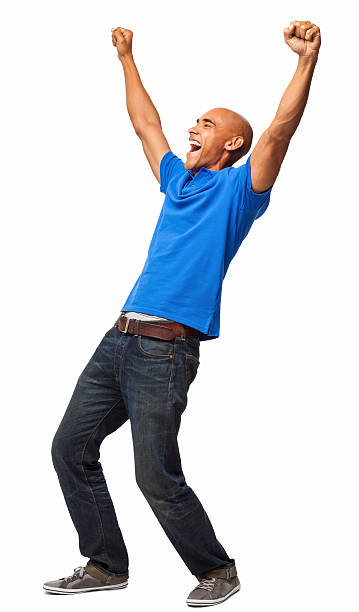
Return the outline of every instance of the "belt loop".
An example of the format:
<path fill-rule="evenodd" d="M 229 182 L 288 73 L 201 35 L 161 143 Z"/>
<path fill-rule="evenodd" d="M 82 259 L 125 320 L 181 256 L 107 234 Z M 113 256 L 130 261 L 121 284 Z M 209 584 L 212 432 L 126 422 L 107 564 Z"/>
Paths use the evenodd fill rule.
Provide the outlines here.
<path fill-rule="evenodd" d="M 228 567 L 224 569 L 226 569 L 227 577 L 227 579 L 230 579 L 231 577 L 231 569 L 232 568 Z"/>
<path fill-rule="evenodd" d="M 183 324 L 181 324 L 181 340 L 185 340 L 185 328 Z"/>
<path fill-rule="evenodd" d="M 135 319 L 134 330 L 134 335 L 136 335 L 137 336 L 139 332 L 139 327 L 140 321 L 139 319 Z"/>

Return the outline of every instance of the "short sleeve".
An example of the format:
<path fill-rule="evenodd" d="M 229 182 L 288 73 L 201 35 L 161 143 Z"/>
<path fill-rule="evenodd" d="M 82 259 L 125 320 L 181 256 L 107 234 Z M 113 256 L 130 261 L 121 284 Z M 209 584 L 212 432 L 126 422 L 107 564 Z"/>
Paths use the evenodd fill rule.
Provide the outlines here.
<path fill-rule="evenodd" d="M 161 160 L 160 165 L 160 191 L 166 194 L 168 184 L 171 179 L 177 174 L 184 170 L 184 164 L 182 160 L 178 157 L 170 150 L 164 154 Z"/>
<path fill-rule="evenodd" d="M 263 192 L 259 193 L 254 192 L 252 188 L 250 160 L 251 154 L 244 164 L 239 169 L 243 169 L 242 179 L 243 183 L 242 187 L 243 191 L 243 204 L 244 208 L 248 208 L 249 211 L 255 214 L 254 219 L 259 218 L 266 210 L 269 204 L 271 193 L 273 186 Z"/>

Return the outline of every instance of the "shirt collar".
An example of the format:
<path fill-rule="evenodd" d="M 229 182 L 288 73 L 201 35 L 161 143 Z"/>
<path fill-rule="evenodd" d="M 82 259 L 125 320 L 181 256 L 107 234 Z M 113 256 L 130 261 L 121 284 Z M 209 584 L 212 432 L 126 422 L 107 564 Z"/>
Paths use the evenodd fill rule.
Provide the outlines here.
<path fill-rule="evenodd" d="M 201 167 L 197 173 L 197 177 L 201 171 L 205 171 L 210 174 L 212 173 L 212 171 L 203 166 L 204 167 Z M 193 170 L 188 169 L 187 171 L 193 179 L 194 176 L 195 178 L 195 174 Z"/>

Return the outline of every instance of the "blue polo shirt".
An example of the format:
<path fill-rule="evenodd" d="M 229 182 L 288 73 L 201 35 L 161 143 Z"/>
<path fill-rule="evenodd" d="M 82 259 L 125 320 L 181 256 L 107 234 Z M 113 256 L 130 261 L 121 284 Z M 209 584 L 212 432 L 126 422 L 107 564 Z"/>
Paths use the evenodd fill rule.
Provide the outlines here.
<path fill-rule="evenodd" d="M 142 312 L 164 317 L 196 328 L 200 333 L 200 340 L 216 339 L 220 333 L 220 311 L 222 284 L 230 263 L 255 220 L 264 213 L 269 203 L 272 187 L 261 193 L 255 193 L 251 188 L 250 155 L 245 163 L 237 168 L 232 166 L 216 171 L 201 167 L 196 176 L 192 170 L 185 169 L 184 162 L 170 150 L 162 158 L 160 164 L 160 191 L 165 194 L 163 205 L 149 246 L 147 258 L 140 274 L 121 310 Z"/>

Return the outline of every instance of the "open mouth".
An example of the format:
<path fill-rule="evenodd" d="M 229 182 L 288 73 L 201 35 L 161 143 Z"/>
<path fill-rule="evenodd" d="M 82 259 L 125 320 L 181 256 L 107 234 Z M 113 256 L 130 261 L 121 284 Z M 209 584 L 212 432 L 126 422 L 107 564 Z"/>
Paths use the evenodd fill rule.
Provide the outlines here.
<path fill-rule="evenodd" d="M 198 152 L 201 148 L 201 146 L 198 142 L 191 140 L 190 143 L 190 147 L 191 147 L 187 154 L 188 155 Z"/>

